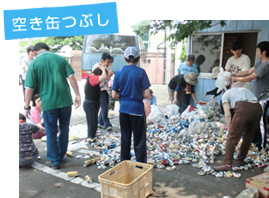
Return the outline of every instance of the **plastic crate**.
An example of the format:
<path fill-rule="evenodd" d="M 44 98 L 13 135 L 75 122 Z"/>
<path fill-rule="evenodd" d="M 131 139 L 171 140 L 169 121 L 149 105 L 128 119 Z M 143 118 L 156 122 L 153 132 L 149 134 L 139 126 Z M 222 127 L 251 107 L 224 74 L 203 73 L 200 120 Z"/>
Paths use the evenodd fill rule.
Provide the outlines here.
<path fill-rule="evenodd" d="M 101 197 L 104 198 L 143 198 L 148 196 L 153 193 L 152 188 L 152 172 L 153 166 L 149 164 L 142 163 L 130 161 L 126 160 L 115 166 L 99 176 L 98 178 L 101 185 Z"/>
<path fill-rule="evenodd" d="M 259 192 L 259 196 L 263 198 L 269 198 L 269 173 L 264 173 L 259 175 L 246 179 L 246 185 L 245 187 L 247 188 L 252 186 L 253 187 L 258 188 Z"/>

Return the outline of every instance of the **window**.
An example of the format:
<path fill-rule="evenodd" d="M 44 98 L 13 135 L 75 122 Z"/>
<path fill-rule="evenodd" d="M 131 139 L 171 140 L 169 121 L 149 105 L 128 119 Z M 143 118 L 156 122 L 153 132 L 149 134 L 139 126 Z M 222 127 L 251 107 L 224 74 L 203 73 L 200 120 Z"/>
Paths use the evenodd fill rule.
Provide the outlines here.
<path fill-rule="evenodd" d="M 135 41 L 135 36 L 115 35 L 88 35 L 87 37 L 85 49 L 85 53 L 104 53 L 119 54 L 123 54 L 125 50 L 128 46 L 136 46 Z"/>
<path fill-rule="evenodd" d="M 255 62 L 256 52 L 257 39 L 258 33 L 256 32 L 237 32 L 233 33 L 230 32 L 226 33 L 199 33 L 192 36 L 191 48 L 191 52 L 195 55 L 196 59 L 196 63 L 199 68 L 200 66 L 200 72 L 205 73 L 211 73 L 213 68 L 216 66 L 222 66 L 224 69 L 228 59 L 233 55 L 231 52 L 231 46 L 234 41 L 240 41 L 242 45 L 242 53 L 248 55 L 251 61 L 251 66 L 254 66 Z"/>
<path fill-rule="evenodd" d="M 220 34 L 213 34 L 209 35 L 203 34 L 196 34 L 198 35 L 193 35 L 192 40 L 192 52 L 195 56 L 196 58 L 195 62 L 197 66 L 199 72 L 199 66 L 200 68 L 200 72 L 211 72 L 213 67 L 215 66 L 219 66 L 220 62 L 221 51 L 222 41 L 222 35 Z"/>

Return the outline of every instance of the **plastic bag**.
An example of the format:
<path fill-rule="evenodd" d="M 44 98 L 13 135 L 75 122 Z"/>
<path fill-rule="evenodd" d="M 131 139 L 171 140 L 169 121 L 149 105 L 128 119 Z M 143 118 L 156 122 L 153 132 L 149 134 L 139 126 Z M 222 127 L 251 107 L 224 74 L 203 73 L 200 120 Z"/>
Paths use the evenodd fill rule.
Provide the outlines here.
<path fill-rule="evenodd" d="M 185 110 L 183 113 L 182 111 L 181 118 L 189 121 L 189 123 L 194 120 L 198 119 L 197 111 L 195 108 L 193 111 L 193 108 L 190 104 Z M 190 110 L 191 108 L 191 112 Z"/>
<path fill-rule="evenodd" d="M 215 85 L 218 89 L 217 93 L 218 93 L 223 90 L 227 91 L 225 90 L 227 90 L 227 85 L 228 87 L 229 83 L 227 79 L 229 76 L 230 78 L 231 73 L 227 71 L 224 71 L 222 67 L 220 69 L 219 75 L 218 73 L 217 79 L 215 83 Z"/>
<path fill-rule="evenodd" d="M 68 148 L 67 150 L 72 152 L 77 151 L 81 149 L 87 150 L 88 149 L 87 145 L 88 143 L 83 140 L 84 141 L 82 141 L 78 143 L 74 143 L 74 144 L 70 142 L 69 141 Z"/>
<path fill-rule="evenodd" d="M 201 119 L 207 119 L 214 115 L 214 111 L 210 108 L 207 106 L 202 106 L 198 108 L 198 111 Z"/>
<path fill-rule="evenodd" d="M 219 102 L 214 99 L 210 99 L 212 100 L 208 101 L 207 105 L 210 109 L 214 110 L 218 110 L 220 107 L 220 106 Z"/>
<path fill-rule="evenodd" d="M 170 118 L 173 116 L 178 114 L 179 112 L 179 107 L 175 104 L 169 104 L 171 105 L 167 105 L 166 108 L 167 116 Z"/>
<path fill-rule="evenodd" d="M 151 107 L 151 113 L 148 115 L 147 120 L 147 121 L 152 122 L 160 122 L 161 120 L 165 120 L 165 116 L 164 114 L 157 106 L 153 105 Z"/>
<path fill-rule="evenodd" d="M 70 126 L 69 137 L 69 141 L 72 140 L 79 139 L 83 139 L 87 138 L 87 125 L 85 124 L 77 124 L 79 125 L 75 125 L 71 127 Z"/>
<path fill-rule="evenodd" d="M 209 124 L 205 123 L 207 122 L 194 121 L 192 122 L 191 122 L 188 128 L 188 132 L 193 134 L 195 133 L 200 134 L 201 132 L 205 132 Z"/>

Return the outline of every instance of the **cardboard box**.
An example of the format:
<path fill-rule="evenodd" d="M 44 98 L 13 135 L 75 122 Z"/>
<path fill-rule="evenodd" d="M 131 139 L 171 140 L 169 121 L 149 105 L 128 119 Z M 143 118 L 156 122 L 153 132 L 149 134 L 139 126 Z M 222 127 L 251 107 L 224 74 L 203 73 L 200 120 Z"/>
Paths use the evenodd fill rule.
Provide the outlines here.
<path fill-rule="evenodd" d="M 259 175 L 246 179 L 246 188 L 247 188 L 251 186 L 259 189 L 259 193 L 260 197 L 265 198 L 269 198 L 269 173 L 264 173 Z"/>

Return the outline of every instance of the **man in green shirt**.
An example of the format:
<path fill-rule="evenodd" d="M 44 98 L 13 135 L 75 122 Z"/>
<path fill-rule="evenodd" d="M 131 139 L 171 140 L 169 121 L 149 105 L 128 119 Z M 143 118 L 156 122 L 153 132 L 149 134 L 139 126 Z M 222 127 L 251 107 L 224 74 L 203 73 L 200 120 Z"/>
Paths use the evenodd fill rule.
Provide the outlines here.
<path fill-rule="evenodd" d="M 61 56 L 51 53 L 47 44 L 40 42 L 33 47 L 37 57 L 29 66 L 25 82 L 26 91 L 25 92 L 25 104 L 26 116 L 28 116 L 30 108 L 30 100 L 33 94 L 33 90 L 38 86 L 42 105 L 43 115 L 47 138 L 47 157 L 51 165 L 55 168 L 60 168 L 60 161 L 65 155 L 67 149 L 68 143 L 69 127 L 71 115 L 72 98 L 69 85 L 67 81 L 67 77 L 76 95 L 74 102 L 76 108 L 80 106 L 81 100 L 77 82 L 74 76 L 74 71 L 68 62 Z M 60 134 L 57 140 L 57 123 L 59 119 Z"/>

